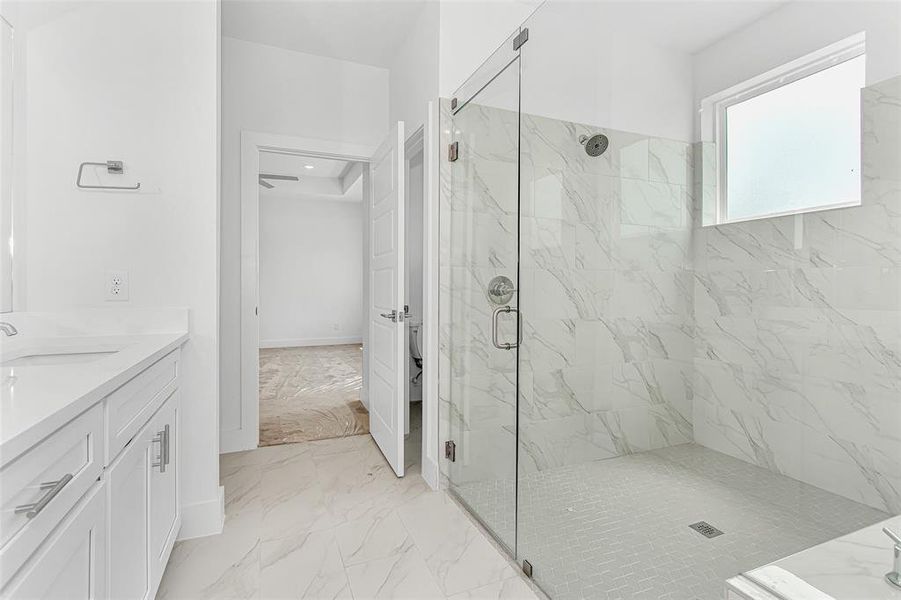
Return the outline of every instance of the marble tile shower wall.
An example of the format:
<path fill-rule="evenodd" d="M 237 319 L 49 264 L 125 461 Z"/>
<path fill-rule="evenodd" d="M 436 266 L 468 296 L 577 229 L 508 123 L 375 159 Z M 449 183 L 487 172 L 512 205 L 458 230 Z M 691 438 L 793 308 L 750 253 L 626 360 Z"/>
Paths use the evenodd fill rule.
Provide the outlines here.
<path fill-rule="evenodd" d="M 687 143 L 524 114 L 521 123 L 520 305 L 525 337 L 520 352 L 520 472 L 541 470 L 689 442 L 693 439 L 691 416 L 692 357 L 691 188 L 691 147 Z M 599 157 L 590 157 L 579 142 L 580 135 L 606 134 L 610 147 Z"/>
<path fill-rule="evenodd" d="M 862 204 L 858 207 L 694 229 L 693 245 L 695 342 L 693 416 L 695 442 L 892 513 L 901 513 L 901 179 L 901 77 L 863 89 Z M 702 185 L 696 197 L 709 196 L 710 188 Z M 707 144 L 698 151 L 708 159 L 712 149 Z"/>

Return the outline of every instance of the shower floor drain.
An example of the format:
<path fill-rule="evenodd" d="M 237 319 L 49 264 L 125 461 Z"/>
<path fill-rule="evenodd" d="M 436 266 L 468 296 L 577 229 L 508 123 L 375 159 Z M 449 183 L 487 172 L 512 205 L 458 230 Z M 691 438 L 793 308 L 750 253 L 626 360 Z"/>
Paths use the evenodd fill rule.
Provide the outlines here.
<path fill-rule="evenodd" d="M 716 537 L 724 533 L 711 525 L 704 521 L 702 521 L 689 525 L 689 527 L 697 531 L 703 535 L 708 538 Z"/>

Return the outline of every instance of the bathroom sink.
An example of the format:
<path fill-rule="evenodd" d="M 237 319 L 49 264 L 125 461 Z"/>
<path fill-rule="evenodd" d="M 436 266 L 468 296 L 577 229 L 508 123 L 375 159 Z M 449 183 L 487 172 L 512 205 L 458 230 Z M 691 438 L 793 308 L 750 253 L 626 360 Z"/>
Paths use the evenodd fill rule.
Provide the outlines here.
<path fill-rule="evenodd" d="M 1 346 L 3 350 L 0 354 L 0 367 L 52 366 L 75 365 L 95 362 L 113 356 L 130 344 L 106 339 L 62 338 L 45 338 L 18 339 L 7 341 Z"/>
<path fill-rule="evenodd" d="M 60 352 L 28 354 L 3 361 L 0 366 L 5 367 L 42 366 L 83 364 L 93 362 L 102 359 L 118 352 L 118 350 L 107 350 L 103 351 Z"/>

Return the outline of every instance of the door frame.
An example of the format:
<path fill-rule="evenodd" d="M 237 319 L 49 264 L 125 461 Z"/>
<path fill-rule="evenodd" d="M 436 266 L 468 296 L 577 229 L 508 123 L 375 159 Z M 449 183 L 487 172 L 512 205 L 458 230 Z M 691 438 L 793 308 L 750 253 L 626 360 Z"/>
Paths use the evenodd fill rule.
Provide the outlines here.
<path fill-rule="evenodd" d="M 241 130 L 240 188 L 241 206 L 241 266 L 240 333 L 240 380 L 241 426 L 237 429 L 220 432 L 220 453 L 256 449 L 259 444 L 259 319 L 257 309 L 259 305 L 259 176 L 260 153 L 265 151 L 318 158 L 328 158 L 368 163 L 377 147 L 336 141 Z M 363 330 L 364 376 L 362 397 L 365 405 L 366 390 L 367 332 Z M 364 267 L 364 281 L 369 275 Z M 365 296 L 368 286 L 363 286 Z"/>
<path fill-rule="evenodd" d="M 423 374 L 422 379 L 422 434 L 421 475 L 433 491 L 439 489 L 441 442 L 439 438 L 439 366 L 440 356 L 439 333 L 439 187 L 440 131 L 439 99 L 428 101 L 426 120 L 422 127 L 423 165 L 423 253 L 422 296 L 423 300 L 422 335 Z"/>
<path fill-rule="evenodd" d="M 378 147 L 336 141 L 241 130 L 240 189 L 241 215 L 240 384 L 241 428 L 220 432 L 220 454 L 255 449 L 259 444 L 259 321 L 255 309 L 259 304 L 259 189 L 258 180 L 260 151 L 268 151 L 315 157 L 344 159 L 368 163 Z M 422 136 L 423 154 L 423 348 L 423 406 L 421 476 L 432 489 L 439 489 L 439 407 L 438 384 L 439 337 L 438 332 L 439 264 L 439 214 L 438 205 L 439 183 L 439 124 L 438 99 L 428 102 L 428 120 L 409 137 Z M 368 327 L 364 327 L 362 401 L 367 407 Z M 364 248 L 368 247 L 368 212 L 364 211 Z M 364 301 L 368 296 L 368 265 L 364 263 Z"/>

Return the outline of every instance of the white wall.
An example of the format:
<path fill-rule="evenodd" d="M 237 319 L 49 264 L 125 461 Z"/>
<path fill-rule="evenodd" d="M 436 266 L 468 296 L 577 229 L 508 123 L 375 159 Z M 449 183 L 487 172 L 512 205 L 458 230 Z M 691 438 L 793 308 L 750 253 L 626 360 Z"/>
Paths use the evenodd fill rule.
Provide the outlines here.
<path fill-rule="evenodd" d="M 91 306 L 123 307 L 123 303 L 105 303 L 104 270 L 127 269 L 130 280 L 130 307 L 185 306 L 191 308 L 191 338 L 183 352 L 182 426 L 191 434 L 182 438 L 182 500 L 185 507 L 184 535 L 212 534 L 219 525 L 218 474 L 218 288 L 217 257 L 218 5 L 211 2 L 84 2 L 27 33 L 25 62 L 27 115 L 16 132 L 25 136 L 26 238 L 16 240 L 25 251 L 17 259 L 26 261 L 27 285 L 24 310 L 44 311 Z M 128 173 L 114 181 L 142 181 L 141 193 L 92 192 L 76 190 L 74 180 L 79 162 L 123 159 Z"/>
<path fill-rule="evenodd" d="M 260 347 L 282 347 L 353 343 L 362 341 L 362 202 L 308 195 L 288 197 L 262 193 L 260 199 Z"/>
<path fill-rule="evenodd" d="M 629 14 L 629 3 L 607 3 L 549 2 L 537 10 L 527 23 L 531 36 L 522 49 L 521 110 L 525 113 L 657 137 L 690 141 L 693 123 L 691 57 L 687 51 L 664 44 L 662 36 L 654 35 L 650 20 L 654 15 L 641 15 L 641 20 Z"/>
<path fill-rule="evenodd" d="M 334 140 L 363 144 L 378 144 L 387 132 L 388 114 L 388 71 L 384 69 L 316 56 L 228 38 L 222 38 L 222 110 L 221 281 L 220 294 L 221 430 L 226 433 L 240 427 L 240 191 L 239 183 L 240 131 L 245 130 Z"/>
<path fill-rule="evenodd" d="M 427 118 L 427 102 L 438 98 L 438 46 L 439 42 L 438 29 L 439 5 L 434 2 L 426 2 L 416 24 L 398 50 L 389 69 L 390 78 L 389 93 L 389 121 L 393 123 L 400 120 L 405 122 L 405 132 L 408 137 L 424 124 Z"/>
<path fill-rule="evenodd" d="M 458 87 L 501 45 L 540 4 L 541 0 L 440 0 L 439 45 L 439 92 L 442 97 L 451 97 Z"/>
<path fill-rule="evenodd" d="M 901 44 L 897 33 L 901 27 L 901 3 L 888 2 L 847 1 L 843 2 L 794 2 L 768 14 L 744 29 L 729 36 L 697 53 L 694 58 L 694 94 L 697 102 L 710 95 L 859 32 L 866 32 L 867 85 L 871 85 L 901 73 Z"/>
<path fill-rule="evenodd" d="M 690 53 L 686 50 L 664 45 L 652 29 L 642 27 L 652 15 L 632 16 L 630 3 L 547 2 L 542 6 L 531 0 L 510 0 L 499 2 L 462 2 L 447 0 L 440 3 L 440 93 L 448 98 L 522 24 L 530 29 L 530 39 L 522 49 L 521 109 L 525 113 L 684 141 L 691 140 L 693 119 Z M 516 90 L 510 89 L 509 104 L 500 100 L 494 105 L 510 108 L 517 100 Z"/>

